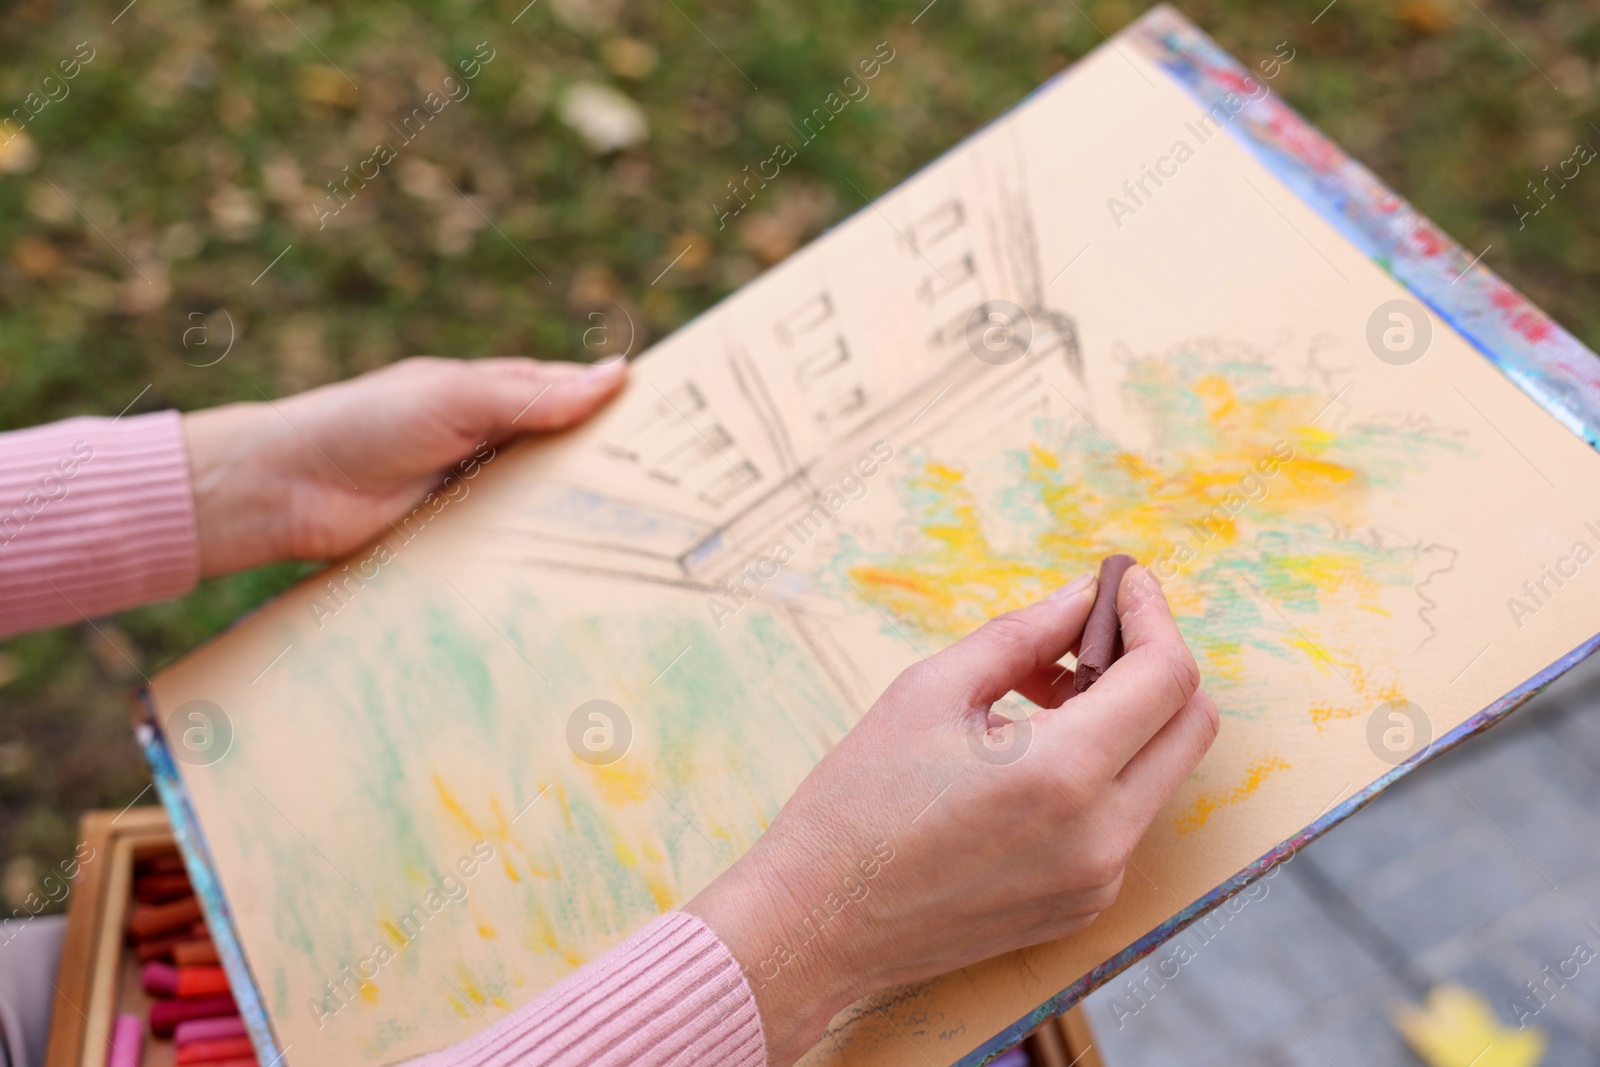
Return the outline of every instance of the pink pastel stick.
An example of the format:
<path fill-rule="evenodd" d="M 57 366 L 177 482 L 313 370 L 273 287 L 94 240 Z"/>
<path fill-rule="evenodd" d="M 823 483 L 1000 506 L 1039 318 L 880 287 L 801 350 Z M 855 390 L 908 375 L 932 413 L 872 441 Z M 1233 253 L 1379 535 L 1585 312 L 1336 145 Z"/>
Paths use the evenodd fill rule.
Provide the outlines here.
<path fill-rule="evenodd" d="M 246 1029 L 240 1017 L 236 1015 L 216 1018 L 187 1020 L 178 1024 L 175 1030 L 174 1040 L 180 1047 L 197 1041 L 225 1039 L 246 1036 Z"/>
<path fill-rule="evenodd" d="M 213 1018 L 238 1015 L 237 1005 L 231 995 L 223 995 L 155 1001 L 150 1007 L 148 1018 L 151 1033 L 157 1037 L 170 1038 L 179 1023 L 193 1019 Z"/>
<path fill-rule="evenodd" d="M 178 971 L 174 966 L 158 961 L 151 961 L 144 964 L 141 970 L 141 984 L 144 991 L 152 996 L 169 997 L 176 995 L 178 984 Z"/>
<path fill-rule="evenodd" d="M 141 1067 L 143 1056 L 143 1023 L 139 1015 L 133 1014 L 121 1014 L 117 1019 L 114 1025 L 109 1048 L 108 1067 Z"/>

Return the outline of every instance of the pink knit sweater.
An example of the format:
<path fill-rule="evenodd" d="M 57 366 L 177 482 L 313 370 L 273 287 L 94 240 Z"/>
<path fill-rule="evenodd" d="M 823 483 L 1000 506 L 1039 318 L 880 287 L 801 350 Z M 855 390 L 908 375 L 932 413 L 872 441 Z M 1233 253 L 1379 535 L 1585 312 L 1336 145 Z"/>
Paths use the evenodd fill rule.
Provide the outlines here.
<path fill-rule="evenodd" d="M 0 637 L 51 625 L 89 620 L 146 602 L 183 595 L 200 577 L 197 532 L 181 418 L 174 411 L 115 419 L 79 418 L 32 429 L 0 434 Z M 702 921 L 685 913 L 668 913 L 531 1002 L 467 1041 L 412 1062 L 425 1067 L 509 1067 L 514 1064 L 598 1067 L 759 1067 L 766 1063 L 763 1030 L 752 993 L 730 951 Z"/>

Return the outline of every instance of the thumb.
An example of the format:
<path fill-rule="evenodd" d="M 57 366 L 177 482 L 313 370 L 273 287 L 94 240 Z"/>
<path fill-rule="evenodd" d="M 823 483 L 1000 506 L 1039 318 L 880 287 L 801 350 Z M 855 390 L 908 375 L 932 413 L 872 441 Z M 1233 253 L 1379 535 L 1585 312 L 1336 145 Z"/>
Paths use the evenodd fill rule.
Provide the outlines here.
<path fill-rule="evenodd" d="M 1027 684 L 1037 671 L 1057 662 L 1078 642 L 1095 597 L 1094 575 L 1087 575 L 1062 588 L 1048 598 L 990 619 L 983 626 L 930 658 L 927 664 L 937 672 L 934 677 L 958 687 L 968 707 L 986 707 L 1020 686 Z"/>
<path fill-rule="evenodd" d="M 524 433 L 562 429 L 582 421 L 599 409 L 622 386 L 628 371 L 623 359 L 589 366 L 567 362 L 546 362 L 521 358 L 493 358 L 466 362 L 452 381 L 448 408 L 469 423 L 473 439 L 498 441 Z"/>

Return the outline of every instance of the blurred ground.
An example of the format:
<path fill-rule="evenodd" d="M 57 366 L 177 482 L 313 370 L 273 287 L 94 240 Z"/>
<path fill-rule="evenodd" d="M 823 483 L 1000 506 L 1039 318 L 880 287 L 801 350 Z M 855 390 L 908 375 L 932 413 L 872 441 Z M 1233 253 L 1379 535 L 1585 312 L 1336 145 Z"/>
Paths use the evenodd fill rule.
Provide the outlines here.
<path fill-rule="evenodd" d="M 1600 1063 L 1600 852 L 1593 817 L 1600 800 L 1600 659 L 1590 659 L 1499 727 L 1443 756 L 1276 869 L 1275 873 L 1088 998 L 1088 1011 L 1108 1067 L 1421 1067 L 1389 1020 L 1398 1004 L 1420 1003 L 1429 988 L 1445 982 L 1468 987 L 1484 999 L 1508 1031 L 1525 1022 L 1546 1040 L 1545 1065 L 1568 1067 Z"/>
<path fill-rule="evenodd" d="M 1136 16 L 1145 5 L 1109 0 L 955 0 L 818 4 L 797 1 L 447 0 L 438 3 L 152 0 L 91 5 L 24 0 L 0 11 L 0 104 L 27 117 L 26 130 L 0 147 L 0 429 L 74 415 L 202 406 L 289 393 L 412 354 L 585 356 L 585 329 L 637 330 L 636 352 L 910 173 Z M 1272 85 L 1380 175 L 1593 346 L 1600 345 L 1600 177 L 1549 184 L 1540 214 L 1531 188 L 1585 141 L 1600 147 L 1600 7 L 1526 0 L 1192 0 L 1181 8 L 1248 64 L 1288 43 L 1297 56 Z M 103 622 L 0 643 L 0 894 L 15 902 L 71 850 L 79 811 L 134 801 L 148 782 L 126 725 L 132 661 L 152 672 L 303 572 L 292 564 L 208 584 L 189 598 Z M 730 180 L 756 164 L 882 40 L 896 55 L 870 87 L 737 220 L 718 220 Z M 477 75 L 408 141 L 393 126 L 469 61 Z M 372 163 L 377 142 L 403 144 L 395 159 Z"/>

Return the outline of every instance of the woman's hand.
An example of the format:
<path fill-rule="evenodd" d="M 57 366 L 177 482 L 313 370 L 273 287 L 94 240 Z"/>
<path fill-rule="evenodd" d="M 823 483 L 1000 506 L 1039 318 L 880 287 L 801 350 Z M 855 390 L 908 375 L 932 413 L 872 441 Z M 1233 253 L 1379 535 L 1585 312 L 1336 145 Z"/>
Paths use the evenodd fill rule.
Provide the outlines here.
<path fill-rule="evenodd" d="M 1078 642 L 1096 590 L 1088 575 L 1048 599 L 996 618 L 964 639 L 901 674 L 855 728 L 813 770 L 754 848 L 685 907 L 715 930 L 743 967 L 757 999 L 772 1064 L 789 1065 L 814 1043 L 833 1014 L 874 990 L 950 971 L 1007 951 L 1067 935 L 1089 923 L 1115 900 L 1129 856 L 1156 813 L 1195 767 L 1217 734 L 1218 718 L 1154 576 L 1137 566 L 1123 580 L 1117 601 L 1126 653 L 1089 691 L 1075 696 L 1072 673 L 1056 664 Z M 991 705 L 1014 689 L 1045 709 L 1014 725 L 990 711 Z"/>
<path fill-rule="evenodd" d="M 592 366 L 508 358 L 471 361 L 412 358 L 357 378 L 276 401 L 234 404 L 184 415 L 198 525 L 202 573 L 207 577 L 283 559 L 326 559 L 354 550 L 418 503 L 449 468 L 487 440 L 491 445 L 525 432 L 565 429 L 591 415 L 618 389 L 627 371 L 622 361 Z"/>

